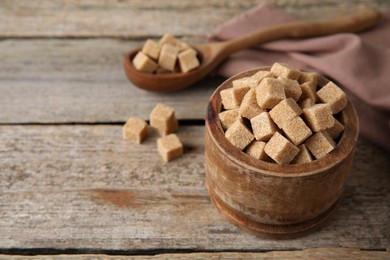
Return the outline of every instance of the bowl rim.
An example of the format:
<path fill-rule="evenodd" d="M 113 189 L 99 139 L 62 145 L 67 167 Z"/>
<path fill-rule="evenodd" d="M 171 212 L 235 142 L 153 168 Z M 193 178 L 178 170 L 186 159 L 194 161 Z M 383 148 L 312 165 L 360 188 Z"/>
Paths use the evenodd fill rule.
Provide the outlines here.
<path fill-rule="evenodd" d="M 342 162 L 347 158 L 349 154 L 353 152 L 356 144 L 359 132 L 359 124 L 356 111 L 349 99 L 347 105 L 341 113 L 341 116 L 344 122 L 344 130 L 337 144 L 335 149 L 325 156 L 321 158 L 305 164 L 290 165 L 282 165 L 275 163 L 268 162 L 253 158 L 242 151 L 233 146 L 225 137 L 218 115 L 222 108 L 220 94 L 222 90 L 232 87 L 231 82 L 234 80 L 252 75 L 260 70 L 270 70 L 270 66 L 258 67 L 241 72 L 229 78 L 219 85 L 210 98 L 207 109 L 205 127 L 212 140 L 219 150 L 224 153 L 229 160 L 255 173 L 273 176 L 290 178 L 308 176 L 326 172 L 336 166 L 342 167 Z M 320 85 L 323 85 L 330 81 L 330 80 L 319 74 Z"/>

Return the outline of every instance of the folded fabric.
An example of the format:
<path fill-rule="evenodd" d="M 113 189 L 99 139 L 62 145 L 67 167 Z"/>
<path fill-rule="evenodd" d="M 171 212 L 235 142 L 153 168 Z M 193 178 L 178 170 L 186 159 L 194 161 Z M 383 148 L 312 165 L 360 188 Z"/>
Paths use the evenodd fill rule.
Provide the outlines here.
<path fill-rule="evenodd" d="M 290 39 L 273 41 L 250 49 L 241 51 L 228 58 L 218 70 L 219 74 L 228 77 L 247 69 L 262 66 L 268 66 L 276 62 L 284 62 L 303 69 L 316 71 L 339 84 L 345 91 L 358 112 L 360 124 L 360 132 L 362 136 L 390 151 L 390 10 L 386 10 L 382 14 L 380 23 L 373 29 L 357 34 L 349 33 L 343 33 L 327 36 L 302 39 Z M 263 4 L 232 19 L 224 24 L 209 36 L 209 41 L 224 41 L 239 37 L 262 28 L 295 20 L 294 17 L 270 5 Z"/>

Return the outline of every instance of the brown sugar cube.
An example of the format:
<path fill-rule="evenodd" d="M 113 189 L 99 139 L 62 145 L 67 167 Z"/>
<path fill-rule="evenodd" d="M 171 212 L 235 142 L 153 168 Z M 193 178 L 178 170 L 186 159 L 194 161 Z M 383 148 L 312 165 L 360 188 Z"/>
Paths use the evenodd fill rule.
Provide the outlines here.
<path fill-rule="evenodd" d="M 179 42 L 179 44 L 178 44 L 180 47 L 180 52 L 182 52 L 188 49 L 192 49 L 191 46 L 184 42 Z"/>
<path fill-rule="evenodd" d="M 245 149 L 246 146 L 251 143 L 254 138 L 250 130 L 247 129 L 247 128 L 242 121 L 243 120 L 238 120 L 232 124 L 225 133 L 225 137 L 236 147 L 241 150 Z"/>
<path fill-rule="evenodd" d="M 315 104 L 315 105 L 309 108 L 303 109 L 303 113 L 305 117 L 307 123 L 311 129 L 312 131 L 317 132 L 327 129 L 328 129 L 334 126 L 335 119 L 334 118 L 329 104 Z"/>
<path fill-rule="evenodd" d="M 246 86 L 248 87 L 242 87 L 230 88 L 223 90 L 220 92 L 221 98 L 222 103 L 225 109 L 230 109 L 239 108 L 243 99 L 245 95 L 250 89 L 250 87 Z"/>
<path fill-rule="evenodd" d="M 292 164 L 301 164 L 308 163 L 312 161 L 313 161 L 312 155 L 311 155 L 309 151 L 305 145 L 306 144 L 300 144 L 302 145 L 298 146 L 299 150 L 298 154 L 295 157 L 291 163 Z"/>
<path fill-rule="evenodd" d="M 295 101 L 291 98 L 288 98 L 283 100 L 270 111 L 269 114 L 278 127 L 282 129 L 285 122 L 286 122 L 297 116 L 301 115 L 303 111 L 302 110 Z"/>
<path fill-rule="evenodd" d="M 155 72 L 157 74 L 164 74 L 171 73 L 171 71 L 161 67 L 158 67 Z"/>
<path fill-rule="evenodd" d="M 271 66 L 271 71 L 275 76 L 288 78 L 294 80 L 298 80 L 301 74 L 300 70 L 299 70 L 288 65 L 283 63 L 274 63 L 272 67 Z"/>
<path fill-rule="evenodd" d="M 239 110 L 240 115 L 248 119 L 251 119 L 256 116 L 265 111 L 267 111 L 264 109 L 259 107 L 258 102 L 257 104 L 256 94 L 254 89 L 252 89 L 247 92 L 242 101 Z"/>
<path fill-rule="evenodd" d="M 307 82 L 300 85 L 300 87 L 302 92 L 301 99 L 309 98 L 313 100 L 313 102 L 317 100 L 316 91 L 315 93 L 315 88 L 311 88 L 313 87 L 308 83 Z"/>
<path fill-rule="evenodd" d="M 264 71 L 260 70 L 251 76 L 250 78 L 252 81 L 254 86 L 252 87 L 257 87 L 257 86 L 264 78 L 271 77 L 271 78 L 273 77 L 273 73 L 269 71 Z"/>
<path fill-rule="evenodd" d="M 261 141 L 268 141 L 274 134 L 278 129 L 277 127 L 270 117 L 268 112 L 262 112 L 261 114 L 255 117 L 250 120 L 254 136 L 255 136 L 256 140 Z"/>
<path fill-rule="evenodd" d="M 150 116 L 150 125 L 158 130 L 158 131 L 162 136 L 175 132 L 178 128 L 178 123 L 175 116 L 175 112 L 174 109 L 161 103 L 158 103 L 154 108 L 151 113 Z"/>
<path fill-rule="evenodd" d="M 246 153 L 252 157 L 256 159 L 265 160 L 267 160 L 267 156 L 264 150 L 266 143 L 261 141 L 253 141 L 246 149 Z"/>
<path fill-rule="evenodd" d="M 295 118 L 286 121 L 283 126 L 283 130 L 287 137 L 296 145 L 298 145 L 305 141 L 306 139 L 312 135 L 312 131 L 310 129 L 300 117 L 293 117 Z"/>
<path fill-rule="evenodd" d="M 175 45 L 173 46 L 179 45 L 179 43 L 175 38 L 173 35 L 169 34 L 164 34 L 161 39 L 160 39 L 158 43 L 161 47 L 165 44 L 166 44 Z"/>
<path fill-rule="evenodd" d="M 161 49 L 159 58 L 158 63 L 161 67 L 168 70 L 173 71 L 175 70 L 175 66 L 180 47 L 169 44 L 164 44 Z"/>
<path fill-rule="evenodd" d="M 196 52 L 194 49 L 190 48 L 186 50 L 180 53 L 179 53 L 178 57 L 180 66 L 182 72 L 187 72 L 199 67 L 199 62 L 196 56 Z"/>
<path fill-rule="evenodd" d="M 302 109 L 309 108 L 315 105 L 314 101 L 310 98 L 306 98 L 299 102 L 299 105 Z"/>
<path fill-rule="evenodd" d="M 221 122 L 221 125 L 224 130 L 228 129 L 234 122 L 241 118 L 239 113 L 239 109 L 237 107 L 236 109 L 226 110 L 220 113 L 219 114 L 219 118 Z"/>
<path fill-rule="evenodd" d="M 333 139 L 335 139 L 340 136 L 341 132 L 342 133 L 344 129 L 343 123 L 342 125 L 336 118 L 335 121 L 334 126 L 326 130 L 326 131 L 330 136 Z"/>
<path fill-rule="evenodd" d="M 315 157 L 317 159 L 324 157 L 327 154 L 333 150 L 336 146 L 336 144 L 326 131 L 322 131 L 317 133 L 316 133 L 308 139 L 305 143 L 305 144 L 310 151 Z"/>
<path fill-rule="evenodd" d="M 272 78 L 264 78 L 256 88 L 256 96 L 259 107 L 271 109 L 276 106 L 279 102 L 286 98 L 283 85 L 282 86 L 281 82 L 276 79 Z"/>
<path fill-rule="evenodd" d="M 264 149 L 266 154 L 279 164 L 285 165 L 290 163 L 298 153 L 299 152 L 299 148 L 294 145 L 284 137 L 278 132 L 275 132 L 275 133 L 266 145 Z"/>
<path fill-rule="evenodd" d="M 131 117 L 133 118 L 129 118 L 123 127 L 122 131 L 123 137 L 126 140 L 133 141 L 131 142 L 141 143 L 145 137 L 147 133 L 147 124 L 144 120 L 137 118 Z"/>
<path fill-rule="evenodd" d="M 142 50 L 142 52 L 150 57 L 156 61 L 158 60 L 160 52 L 161 47 L 160 46 L 158 43 L 150 39 L 148 39 L 144 44 Z"/>
<path fill-rule="evenodd" d="M 136 56 L 134 58 L 132 62 L 135 68 L 140 71 L 148 73 L 152 73 L 157 69 L 158 65 L 150 58 L 145 54 L 142 52 L 138 52 Z"/>
<path fill-rule="evenodd" d="M 244 78 L 237 79 L 232 81 L 232 84 L 233 88 L 249 87 L 252 88 L 254 87 L 253 82 L 252 82 L 250 77 L 242 77 Z"/>
<path fill-rule="evenodd" d="M 293 98 L 296 102 L 299 99 L 302 93 L 302 91 L 299 84 L 296 80 L 293 80 L 286 78 L 279 77 L 278 80 L 283 84 L 286 97 L 289 98 Z"/>
<path fill-rule="evenodd" d="M 182 155 L 183 153 L 183 146 L 180 140 L 177 136 L 176 134 L 169 134 L 169 135 L 159 138 L 157 141 L 158 150 L 165 162 L 168 162 Z"/>
<path fill-rule="evenodd" d="M 330 82 L 327 84 L 319 90 L 316 93 L 318 97 L 322 102 L 330 104 L 332 112 L 335 114 L 339 112 L 344 109 L 348 102 L 346 94 L 336 85 L 332 82 Z"/>
<path fill-rule="evenodd" d="M 318 78 L 318 74 L 315 72 L 301 72 L 300 76 L 298 79 L 299 84 L 302 84 L 307 83 L 315 93 L 317 86 Z"/>

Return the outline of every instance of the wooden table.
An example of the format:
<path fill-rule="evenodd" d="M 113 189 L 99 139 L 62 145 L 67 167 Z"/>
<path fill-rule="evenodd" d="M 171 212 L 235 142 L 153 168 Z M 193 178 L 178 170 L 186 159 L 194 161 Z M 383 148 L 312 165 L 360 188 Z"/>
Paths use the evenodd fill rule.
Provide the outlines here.
<path fill-rule="evenodd" d="M 62 0 L 16 1 L 0 1 L 0 259 L 22 259 L 29 255 L 62 255 L 55 259 L 102 258 L 118 258 L 110 255 L 130 255 L 135 258 L 254 258 L 294 259 L 299 258 L 389 258 L 390 217 L 390 197 L 389 154 L 364 139 L 360 139 L 350 178 L 340 205 L 327 226 L 317 232 L 299 239 L 277 241 L 257 238 L 242 231 L 225 220 L 209 200 L 204 181 L 204 165 L 203 120 L 209 95 L 224 79 L 211 76 L 189 89 L 169 94 L 150 93 L 136 88 L 126 80 L 122 67 L 123 53 L 139 45 L 147 38 L 157 38 L 167 31 L 190 43 L 203 42 L 205 35 L 233 16 L 258 4 L 260 0 L 236 1 L 209 0 L 185 1 L 158 0 L 110 1 L 72 1 Z M 133 145 L 121 139 L 121 126 L 130 115 L 146 119 L 157 101 L 175 107 L 181 126 L 178 134 L 185 144 L 185 156 L 168 164 L 163 163 L 156 149 L 157 134 L 152 131 L 143 145 Z M 340 14 L 355 6 L 356 1 L 281 1 L 270 1 L 303 19 Z M 359 0 L 377 8 L 386 8 L 390 3 L 384 0 L 368 1 Z"/>

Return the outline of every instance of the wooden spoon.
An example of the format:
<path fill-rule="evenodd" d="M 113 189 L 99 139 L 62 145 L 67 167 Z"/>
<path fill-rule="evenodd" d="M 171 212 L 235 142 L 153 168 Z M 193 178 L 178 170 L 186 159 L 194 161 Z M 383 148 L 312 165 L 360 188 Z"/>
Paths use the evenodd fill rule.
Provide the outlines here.
<path fill-rule="evenodd" d="M 248 48 L 263 43 L 284 38 L 301 38 L 317 36 L 321 36 L 345 32 L 358 32 L 369 28 L 375 25 L 379 19 L 379 12 L 368 8 L 363 8 L 351 15 L 345 16 L 322 21 L 301 21 L 286 23 L 274 26 L 254 32 L 243 37 L 223 42 L 218 42 L 192 46 L 197 50 L 201 65 L 195 70 L 185 73 L 157 74 L 149 74 L 136 70 L 132 63 L 134 57 L 140 49 L 133 50 L 126 54 L 124 58 L 124 67 L 127 78 L 140 88 L 151 91 L 168 92 L 178 90 L 189 86 L 203 78 L 211 72 L 223 61 L 230 55 L 240 50 Z"/>

